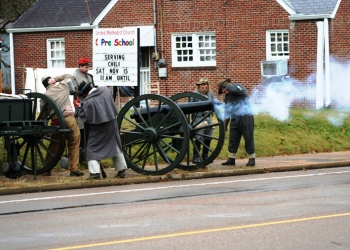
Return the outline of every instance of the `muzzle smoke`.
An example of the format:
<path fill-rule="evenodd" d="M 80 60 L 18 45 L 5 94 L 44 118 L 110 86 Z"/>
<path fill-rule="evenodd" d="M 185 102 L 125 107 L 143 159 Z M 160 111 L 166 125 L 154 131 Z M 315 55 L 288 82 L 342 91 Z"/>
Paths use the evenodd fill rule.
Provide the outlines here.
<path fill-rule="evenodd" d="M 239 105 L 235 107 L 226 107 L 226 114 L 225 111 L 225 104 L 217 99 L 213 100 L 214 110 L 220 120 L 224 120 L 229 117 L 228 112 L 234 114 L 241 115 L 251 113 L 255 115 L 262 113 L 267 114 L 280 121 L 287 121 L 290 115 L 290 109 L 294 102 L 316 104 L 316 74 L 312 74 L 306 79 L 304 83 L 295 79 L 278 77 L 268 79 L 268 83 L 256 87 L 250 95 L 251 109 L 246 105 Z M 333 126 L 340 126 L 344 124 L 344 120 L 350 116 L 350 100 L 349 96 L 350 90 L 350 60 L 346 63 L 339 63 L 334 58 L 330 58 L 330 89 L 331 103 L 326 108 L 331 107 L 335 112 L 326 118 Z M 324 86 L 324 93 L 326 93 L 326 89 Z M 245 106 L 245 110 L 241 109 Z M 306 120 L 309 117 L 305 116 Z"/>

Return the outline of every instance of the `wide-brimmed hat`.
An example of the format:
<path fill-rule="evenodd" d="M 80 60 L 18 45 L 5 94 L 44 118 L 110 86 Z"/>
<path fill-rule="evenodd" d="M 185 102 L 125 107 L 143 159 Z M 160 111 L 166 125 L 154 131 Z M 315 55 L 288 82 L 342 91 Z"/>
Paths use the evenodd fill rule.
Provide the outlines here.
<path fill-rule="evenodd" d="M 88 94 L 90 90 L 91 90 L 93 86 L 92 87 L 92 83 L 87 83 L 84 81 L 78 86 L 79 94 L 79 95 L 86 94 Z"/>
<path fill-rule="evenodd" d="M 207 84 L 209 84 L 209 82 L 208 78 L 201 78 L 199 82 L 196 83 L 196 85 Z"/>
<path fill-rule="evenodd" d="M 48 82 L 51 77 L 48 75 L 44 75 L 46 76 L 43 76 L 41 80 L 43 85 L 44 85 L 45 89 L 49 84 Z"/>
<path fill-rule="evenodd" d="M 218 89 L 218 94 L 222 94 L 223 93 L 222 90 L 226 85 L 227 84 L 231 82 L 230 78 L 226 78 L 228 79 L 221 80 L 217 83 Z"/>

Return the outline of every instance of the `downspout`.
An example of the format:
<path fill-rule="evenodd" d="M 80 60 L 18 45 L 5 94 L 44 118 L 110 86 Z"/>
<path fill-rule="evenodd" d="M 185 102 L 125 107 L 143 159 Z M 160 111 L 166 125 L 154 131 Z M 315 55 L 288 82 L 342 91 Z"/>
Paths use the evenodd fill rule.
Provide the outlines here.
<path fill-rule="evenodd" d="M 317 34 L 317 61 L 316 82 L 316 109 L 318 109 L 323 108 L 324 90 L 324 84 L 323 77 L 324 77 L 323 73 L 324 53 L 324 22 L 320 21 L 318 21 L 317 23 L 316 21 L 318 33 Z"/>
<path fill-rule="evenodd" d="M 162 4 L 162 0 L 160 0 L 160 24 L 161 40 L 161 53 L 160 57 L 163 58 L 164 54 L 163 56 L 164 51 L 163 38 L 163 13 Z"/>
<path fill-rule="evenodd" d="M 15 86 L 15 68 L 14 63 L 15 65 L 14 56 L 14 47 L 13 36 L 13 32 L 9 33 L 10 43 L 10 55 L 11 73 L 11 86 L 12 94 L 14 95 L 16 93 Z"/>
<path fill-rule="evenodd" d="M 331 96 L 330 77 L 330 62 L 329 43 L 329 29 L 328 20 L 326 17 L 324 20 L 324 34 L 325 52 L 324 50 L 325 56 L 325 100 L 325 105 L 323 106 L 328 107 L 331 103 Z"/>
<path fill-rule="evenodd" d="M 154 45 L 155 43 L 154 48 L 156 53 L 157 51 L 157 34 L 156 36 L 157 32 L 156 26 L 157 24 L 157 9 L 156 4 L 157 4 L 156 0 L 153 0 L 153 4 L 154 18 L 154 29 L 155 27 L 154 36 Z"/>

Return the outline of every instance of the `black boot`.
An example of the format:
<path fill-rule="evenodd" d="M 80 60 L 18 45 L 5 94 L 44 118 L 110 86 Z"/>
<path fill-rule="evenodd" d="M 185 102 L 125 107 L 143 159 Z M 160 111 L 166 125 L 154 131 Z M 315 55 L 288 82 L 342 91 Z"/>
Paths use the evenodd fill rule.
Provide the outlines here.
<path fill-rule="evenodd" d="M 206 145 L 203 145 L 203 150 L 202 155 L 203 161 L 207 159 L 208 157 L 209 149 L 207 148 L 210 148 L 210 144 L 211 140 L 204 140 L 204 144 Z"/>
<path fill-rule="evenodd" d="M 245 165 L 248 166 L 255 166 L 255 158 L 249 158 L 249 160 L 247 164 Z"/>
<path fill-rule="evenodd" d="M 221 165 L 235 165 L 235 158 L 227 158 L 229 159 L 225 162 L 221 163 Z"/>
<path fill-rule="evenodd" d="M 79 162 L 81 163 L 85 162 L 85 149 L 84 148 L 80 148 L 79 151 Z"/>
<path fill-rule="evenodd" d="M 193 155 L 192 163 L 197 164 L 201 163 L 200 158 L 198 154 L 194 154 L 196 155 Z"/>
<path fill-rule="evenodd" d="M 203 154 L 202 157 L 203 161 L 205 161 L 208 157 L 208 155 L 207 154 Z"/>
<path fill-rule="evenodd" d="M 125 170 L 126 169 L 119 171 L 118 172 L 116 176 L 117 177 L 121 178 L 125 178 L 126 175 Z"/>
<path fill-rule="evenodd" d="M 200 141 L 196 140 L 195 139 L 194 144 L 195 144 L 193 150 L 193 158 L 192 163 L 197 164 L 199 164 L 201 161 L 199 155 L 200 150 L 201 146 L 201 145 Z M 195 146 L 197 147 L 198 151 L 196 150 Z"/>
<path fill-rule="evenodd" d="M 100 180 L 101 176 L 100 177 L 100 173 L 90 173 L 89 179 L 92 180 L 90 179 L 96 180 Z"/>

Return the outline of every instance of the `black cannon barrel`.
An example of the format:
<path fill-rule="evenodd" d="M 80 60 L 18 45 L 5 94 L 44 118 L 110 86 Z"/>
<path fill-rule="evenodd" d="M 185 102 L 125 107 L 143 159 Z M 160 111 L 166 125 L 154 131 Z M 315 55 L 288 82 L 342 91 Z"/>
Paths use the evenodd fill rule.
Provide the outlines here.
<path fill-rule="evenodd" d="M 204 100 L 206 101 L 191 102 L 187 102 L 179 103 L 176 105 L 181 109 L 184 114 L 192 114 L 200 112 L 211 111 L 213 110 L 213 105 L 212 101 L 208 100 Z M 159 109 L 158 110 L 158 106 L 150 107 L 149 106 L 149 111 L 151 116 L 157 113 L 157 112 L 161 113 L 166 114 L 171 111 L 171 108 L 167 105 L 161 105 Z M 142 116 L 142 117 L 147 118 L 148 114 L 147 108 L 141 108 L 139 111 Z M 129 116 L 133 119 L 137 119 L 139 114 L 135 112 Z"/>

